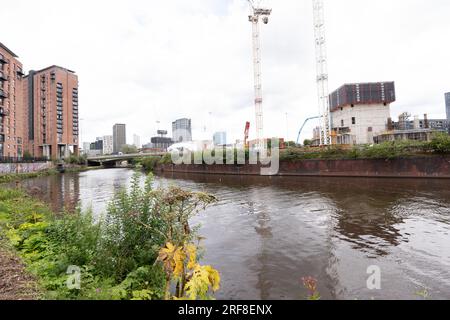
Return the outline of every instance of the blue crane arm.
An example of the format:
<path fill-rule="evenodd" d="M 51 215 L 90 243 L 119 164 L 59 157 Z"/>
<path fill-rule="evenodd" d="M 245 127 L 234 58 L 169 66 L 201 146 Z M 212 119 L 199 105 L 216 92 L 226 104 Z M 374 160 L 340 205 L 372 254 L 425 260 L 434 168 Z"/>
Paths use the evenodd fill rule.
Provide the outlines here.
<path fill-rule="evenodd" d="M 315 117 L 310 117 L 305 120 L 302 126 L 299 131 L 297 140 L 297 144 L 299 144 L 300 137 L 303 130 L 307 123 L 312 120 L 321 118 L 321 116 L 313 116 Z"/>

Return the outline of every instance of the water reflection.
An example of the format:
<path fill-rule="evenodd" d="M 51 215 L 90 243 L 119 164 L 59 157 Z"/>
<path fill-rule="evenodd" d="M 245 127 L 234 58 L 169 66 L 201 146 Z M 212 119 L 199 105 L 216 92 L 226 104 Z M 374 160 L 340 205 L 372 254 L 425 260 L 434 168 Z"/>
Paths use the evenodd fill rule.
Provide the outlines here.
<path fill-rule="evenodd" d="M 239 299 L 303 299 L 306 293 L 300 282 L 302 276 L 315 276 L 319 281 L 318 288 L 324 299 L 366 299 L 370 298 L 391 299 L 411 299 L 420 287 L 427 287 L 435 298 L 450 298 L 450 180 L 419 180 L 379 179 L 244 177 L 203 175 L 166 174 L 156 178 L 156 183 L 164 185 L 175 183 L 185 188 L 213 193 L 220 199 L 219 203 L 191 221 L 202 224 L 201 234 L 207 238 L 204 244 L 207 250 L 203 261 L 220 269 L 223 282 L 218 298 Z M 130 184 L 132 170 L 112 169 L 33 179 L 21 183 L 30 191 L 36 193 L 51 204 L 54 210 L 72 210 L 80 203 L 83 208 L 92 207 L 96 214 L 104 213 L 108 201 L 116 191 Z M 383 269 L 383 290 L 376 292 L 366 289 L 367 267 L 375 263 Z"/>

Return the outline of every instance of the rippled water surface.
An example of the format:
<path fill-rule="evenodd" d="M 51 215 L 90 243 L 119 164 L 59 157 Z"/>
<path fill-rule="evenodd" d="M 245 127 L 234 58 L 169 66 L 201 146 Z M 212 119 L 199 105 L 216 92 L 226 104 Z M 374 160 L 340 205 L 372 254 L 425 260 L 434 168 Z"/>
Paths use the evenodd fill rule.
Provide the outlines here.
<path fill-rule="evenodd" d="M 193 223 L 202 225 L 200 232 L 205 238 L 206 253 L 202 263 L 211 264 L 221 272 L 223 286 L 216 297 L 230 299 L 304 299 L 306 293 L 300 282 L 303 276 L 312 276 L 318 279 L 318 289 L 324 299 L 419 299 L 417 292 L 427 290 L 433 299 L 450 299 L 450 180 L 413 180 L 377 179 L 232 177 L 196 175 L 169 175 L 157 177 L 155 184 L 177 184 L 184 188 L 209 192 L 217 196 L 221 201 L 194 219 Z M 133 171 L 125 169 L 110 169 L 34 179 L 22 182 L 23 187 L 49 201 L 55 210 L 72 209 L 80 202 L 83 208 L 91 207 L 96 214 L 103 214 L 108 201 L 115 191 L 129 184 Z M 380 266 L 382 273 L 382 290 L 367 290 L 367 268 L 372 265 Z"/>

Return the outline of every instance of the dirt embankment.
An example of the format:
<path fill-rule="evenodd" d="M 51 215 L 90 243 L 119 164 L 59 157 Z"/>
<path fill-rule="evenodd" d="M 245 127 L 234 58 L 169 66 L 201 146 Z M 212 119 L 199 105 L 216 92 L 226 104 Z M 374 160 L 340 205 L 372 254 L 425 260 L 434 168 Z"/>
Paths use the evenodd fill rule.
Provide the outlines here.
<path fill-rule="evenodd" d="M 26 272 L 23 262 L 0 240 L 0 300 L 36 300 L 39 296 L 39 291 L 36 279 Z"/>

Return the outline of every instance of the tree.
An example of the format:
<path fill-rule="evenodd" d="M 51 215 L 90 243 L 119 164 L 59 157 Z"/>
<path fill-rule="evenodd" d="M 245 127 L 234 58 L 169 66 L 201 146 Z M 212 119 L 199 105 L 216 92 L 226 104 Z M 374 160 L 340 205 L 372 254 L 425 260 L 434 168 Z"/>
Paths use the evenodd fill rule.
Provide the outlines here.
<path fill-rule="evenodd" d="M 132 145 L 124 145 L 123 147 L 122 145 L 121 151 L 122 153 L 127 154 L 134 154 L 138 153 L 138 150 L 136 146 Z"/>
<path fill-rule="evenodd" d="M 303 144 L 305 145 L 303 146 L 311 146 L 312 144 L 312 140 L 308 139 L 305 139 Z"/>

